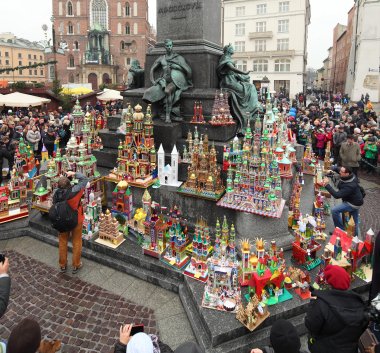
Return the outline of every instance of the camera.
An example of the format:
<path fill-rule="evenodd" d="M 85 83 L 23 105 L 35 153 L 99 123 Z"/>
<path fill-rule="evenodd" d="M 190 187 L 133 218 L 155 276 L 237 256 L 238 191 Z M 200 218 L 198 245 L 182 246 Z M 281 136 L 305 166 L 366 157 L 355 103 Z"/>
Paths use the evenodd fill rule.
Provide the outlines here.
<path fill-rule="evenodd" d="M 5 255 L 4 254 L 0 254 L 0 262 L 4 264 L 5 260 Z"/>
<path fill-rule="evenodd" d="M 334 172 L 332 171 L 331 171 L 327 173 L 326 172 L 325 176 L 331 178 L 334 176 Z"/>

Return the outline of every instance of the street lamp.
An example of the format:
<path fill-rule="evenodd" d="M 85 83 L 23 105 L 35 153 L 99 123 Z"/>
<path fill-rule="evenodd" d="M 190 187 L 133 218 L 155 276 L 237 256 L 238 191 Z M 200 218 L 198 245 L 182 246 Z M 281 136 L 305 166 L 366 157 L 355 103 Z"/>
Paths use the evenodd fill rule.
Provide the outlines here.
<path fill-rule="evenodd" d="M 264 76 L 261 81 L 261 95 L 265 97 L 269 88 L 270 80 L 266 77 L 268 76 Z"/>

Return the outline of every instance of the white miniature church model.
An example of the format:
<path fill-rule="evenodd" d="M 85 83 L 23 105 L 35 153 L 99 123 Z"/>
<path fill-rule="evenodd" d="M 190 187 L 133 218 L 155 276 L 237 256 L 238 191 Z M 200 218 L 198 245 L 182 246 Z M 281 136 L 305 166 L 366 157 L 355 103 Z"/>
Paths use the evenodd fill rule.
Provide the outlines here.
<path fill-rule="evenodd" d="M 165 185 L 178 187 L 183 183 L 178 180 L 178 168 L 179 154 L 175 144 L 171 153 L 171 165 L 167 164 L 165 167 L 165 153 L 162 144 L 161 144 L 157 154 L 158 158 L 158 177 L 161 185 Z"/>

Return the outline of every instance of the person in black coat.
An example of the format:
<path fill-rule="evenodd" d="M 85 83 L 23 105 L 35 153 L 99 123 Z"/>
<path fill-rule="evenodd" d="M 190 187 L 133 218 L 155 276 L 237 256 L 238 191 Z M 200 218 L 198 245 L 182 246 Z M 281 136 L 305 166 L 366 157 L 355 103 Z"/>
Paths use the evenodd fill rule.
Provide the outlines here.
<path fill-rule="evenodd" d="M 11 280 L 8 274 L 9 266 L 9 261 L 7 257 L 5 257 L 4 263 L 0 262 L 0 318 L 3 316 L 7 308 L 9 300 L 11 283 Z"/>
<path fill-rule="evenodd" d="M 372 301 L 380 292 L 380 232 L 376 236 L 373 254 L 373 264 L 372 268 L 373 268 L 372 278 L 369 296 L 369 301 Z"/>
<path fill-rule="evenodd" d="M 56 140 L 56 136 L 55 132 L 53 128 L 49 127 L 47 133 L 43 133 L 42 139 L 45 146 L 48 152 L 49 157 L 51 157 L 53 156 L 55 140 Z"/>
<path fill-rule="evenodd" d="M 325 178 L 321 185 L 325 187 L 328 192 L 336 199 L 342 199 L 342 203 L 332 208 L 331 212 L 334 222 L 334 226 L 344 230 L 344 227 L 342 219 L 342 214 L 348 211 L 355 221 L 355 235 L 358 235 L 359 211 L 360 206 L 362 206 L 364 201 L 362 193 L 357 178 L 350 167 L 343 166 L 343 167 L 338 168 L 340 178 L 337 183 L 338 192 L 329 184 L 329 179 Z"/>
<path fill-rule="evenodd" d="M 326 282 L 333 288 L 329 290 L 312 290 L 312 295 L 305 319 L 305 325 L 309 332 L 309 349 L 311 353 L 357 353 L 359 338 L 368 326 L 368 317 L 365 312 L 366 305 L 360 295 L 352 291 L 348 290 L 350 285 L 350 277 L 344 269 L 338 266 L 332 265 L 327 265 L 324 272 Z"/>

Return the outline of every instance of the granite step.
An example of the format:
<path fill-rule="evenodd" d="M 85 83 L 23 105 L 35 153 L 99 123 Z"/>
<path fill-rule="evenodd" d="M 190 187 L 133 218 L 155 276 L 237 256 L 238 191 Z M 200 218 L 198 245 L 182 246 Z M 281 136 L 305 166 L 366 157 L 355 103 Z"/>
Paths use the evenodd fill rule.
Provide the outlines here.
<path fill-rule="evenodd" d="M 117 151 L 120 141 L 125 141 L 125 135 L 120 133 L 118 133 L 115 131 L 111 131 L 108 129 L 103 129 L 99 131 L 99 136 L 101 137 L 104 148 L 109 148 L 116 149 Z"/>
<path fill-rule="evenodd" d="M 93 151 L 93 155 L 96 157 L 97 161 L 97 166 L 99 167 L 103 167 L 109 169 L 113 168 L 117 165 L 117 161 L 118 149 L 104 148 L 101 150 Z"/>
<path fill-rule="evenodd" d="M 116 250 L 99 244 L 92 240 L 87 240 L 83 239 L 83 248 L 91 254 L 91 252 L 101 258 L 112 259 L 112 261 L 108 260 L 105 264 L 113 267 L 110 262 L 115 261 L 119 261 L 127 266 L 131 267 L 131 271 L 137 274 L 129 273 L 144 280 L 170 290 L 174 290 L 168 287 L 168 283 L 172 284 L 176 283 L 174 291 L 178 292 L 178 281 L 183 281 L 183 275 L 156 259 L 143 254 L 141 246 L 134 240 L 130 239 L 131 235 Z M 30 231 L 37 232 L 40 238 L 44 238 L 49 243 L 58 243 L 57 231 L 50 227 L 50 223 L 47 217 L 40 214 L 35 214 L 29 221 Z M 158 283 L 158 279 L 167 279 L 162 285 Z M 138 271 L 143 271 L 141 278 Z"/>
<path fill-rule="evenodd" d="M 121 123 L 121 115 L 122 114 L 108 117 L 107 122 L 107 128 L 111 131 L 116 131 L 119 127 Z"/>

